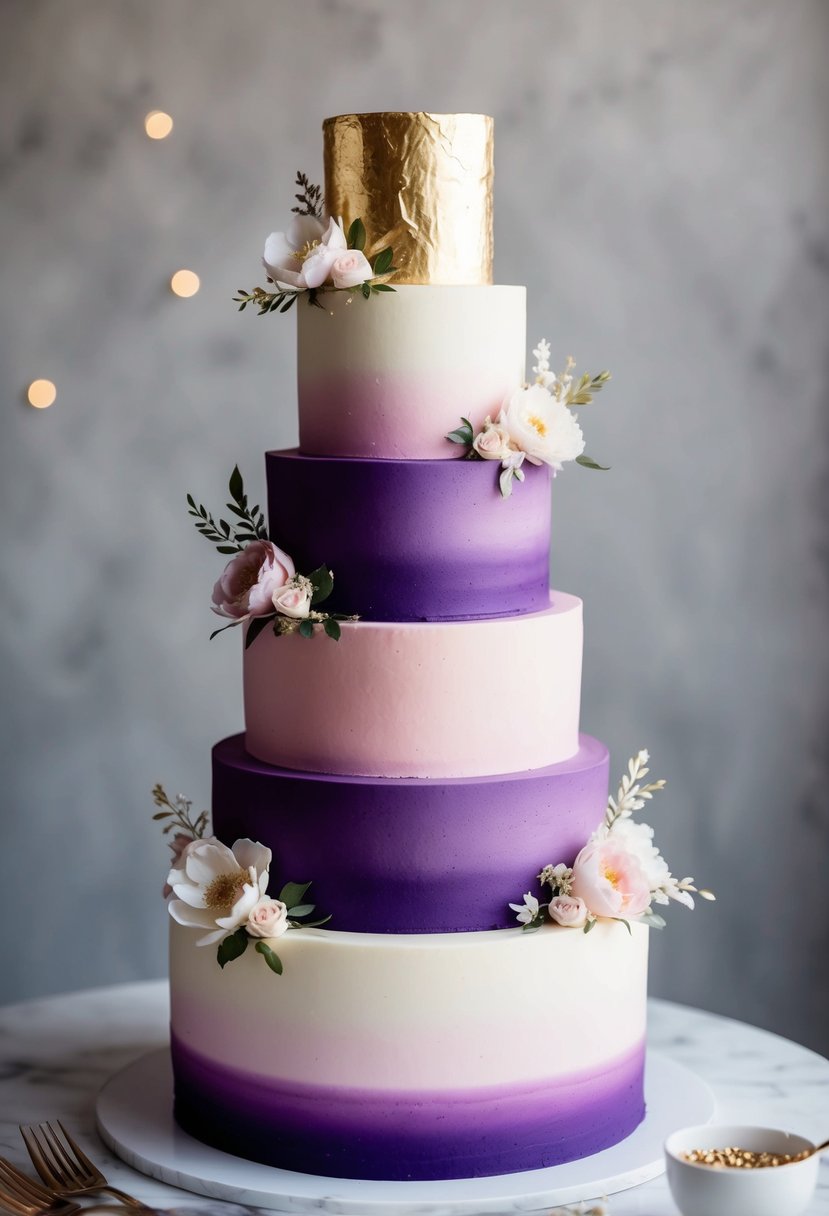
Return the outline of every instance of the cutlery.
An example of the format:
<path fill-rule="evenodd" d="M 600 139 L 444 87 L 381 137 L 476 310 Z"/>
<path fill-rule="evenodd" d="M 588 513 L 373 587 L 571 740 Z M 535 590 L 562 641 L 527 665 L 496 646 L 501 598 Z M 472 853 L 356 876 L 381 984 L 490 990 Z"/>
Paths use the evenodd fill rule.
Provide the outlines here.
<path fill-rule="evenodd" d="M 125 1205 L 134 1209 L 150 1210 L 147 1205 L 108 1183 L 105 1177 L 68 1133 L 59 1120 L 56 1124 L 44 1123 L 37 1126 L 21 1126 L 20 1131 L 32 1162 L 44 1183 L 60 1196 L 90 1195 L 104 1192 L 117 1198 Z"/>
<path fill-rule="evenodd" d="M 0 1158 L 0 1207 L 14 1216 L 41 1216 L 45 1213 L 55 1216 L 73 1216 L 81 1210 L 81 1205 L 63 1199 L 23 1173 L 5 1159 Z"/>

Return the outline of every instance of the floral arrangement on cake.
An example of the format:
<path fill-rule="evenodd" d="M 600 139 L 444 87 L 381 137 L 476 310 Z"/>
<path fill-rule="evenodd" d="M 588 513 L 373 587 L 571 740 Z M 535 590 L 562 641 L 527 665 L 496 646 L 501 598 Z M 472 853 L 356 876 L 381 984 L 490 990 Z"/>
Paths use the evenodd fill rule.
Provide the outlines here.
<path fill-rule="evenodd" d="M 509 903 L 524 930 L 537 930 L 548 920 L 560 926 L 591 932 L 599 920 L 619 920 L 629 928 L 632 920 L 656 928 L 664 928 L 665 922 L 652 905 L 667 905 L 673 900 L 693 910 L 695 893 L 708 901 L 716 898 L 709 890 L 695 888 L 693 878 L 675 879 L 653 841 L 654 831 L 648 824 L 634 821 L 633 815 L 666 786 L 664 780 L 647 783 L 649 752 L 642 749 L 629 763 L 615 797 L 610 796 L 604 820 L 570 866 L 563 863 L 544 865 L 537 877 L 542 886 L 550 889 L 550 898 L 545 904 L 530 892 L 525 893 L 522 904 Z"/>
<path fill-rule="evenodd" d="M 250 293 L 240 288 L 234 299 L 242 312 L 250 304 L 256 305 L 260 316 L 272 312 L 287 312 L 301 295 L 306 295 L 309 305 L 322 307 L 317 295 L 322 291 L 360 292 L 364 298 L 396 290 L 385 280 L 395 272 L 393 248 L 387 246 L 374 253 L 370 260 L 366 254 L 367 234 L 362 219 L 356 218 L 345 233 L 342 219 L 325 216 L 321 187 L 311 183 L 304 173 L 298 172 L 295 180 L 301 191 L 295 195 L 298 204 L 291 209 L 295 216 L 284 231 L 273 232 L 267 238 L 262 261 L 269 281 L 277 290 L 271 291 L 256 286 Z"/>
<path fill-rule="evenodd" d="M 196 503 L 192 495 L 187 494 L 188 512 L 196 521 L 197 531 L 217 547 L 219 553 L 233 555 L 213 589 L 211 611 L 231 622 L 210 634 L 211 639 L 230 628 L 247 623 L 245 647 L 249 647 L 267 625 L 271 623 L 275 636 L 296 632 L 305 638 L 312 637 L 318 624 L 333 641 L 341 637 L 340 621 L 358 619 L 352 616 L 320 612 L 317 606 L 329 597 L 333 589 L 333 572 L 323 565 L 307 575 L 298 573 L 291 557 L 268 538 L 264 517 L 258 505 L 249 507 L 242 476 L 237 465 L 230 476 L 228 511 L 240 522 L 231 523 L 224 519 L 215 519 L 203 505 Z"/>
<path fill-rule="evenodd" d="M 282 936 L 289 930 L 322 926 L 332 918 L 308 920 L 317 908 L 304 900 L 311 883 L 285 883 L 276 900 L 267 895 L 272 850 L 249 839 L 238 839 L 230 849 L 207 831 L 208 817 L 206 811 L 192 819 L 192 802 L 180 795 L 171 800 L 159 783 L 152 790 L 154 804 L 160 809 L 152 816 L 155 821 L 165 821 L 164 834 L 174 833 L 169 843 L 173 857 L 163 894 L 167 900 L 169 914 L 178 924 L 202 931 L 196 946 L 218 945 L 217 958 L 220 968 L 244 954 L 252 940 L 256 951 L 274 973 L 282 975 L 283 963 L 268 941 Z"/>
<path fill-rule="evenodd" d="M 533 367 L 534 382 L 518 387 L 505 402 L 496 420 L 487 417 L 481 430 L 476 434 L 469 420 L 462 417 L 460 426 L 446 436 L 448 440 L 469 449 L 467 459 L 499 461 L 501 468 L 499 483 L 502 497 L 510 497 L 514 480 L 523 481 L 525 476 L 522 466 L 525 460 L 534 465 L 547 464 L 556 472 L 561 471 L 563 463 L 573 461 L 587 468 L 606 471 L 605 467 L 584 454 L 585 441 L 573 408 L 591 403 L 595 394 L 602 390 L 612 376 L 607 370 L 592 376 L 586 372 L 577 380 L 573 377 L 574 360 L 568 356 L 563 373 L 553 373 L 550 366 L 550 344 L 543 338 L 533 351 L 536 361 Z"/>

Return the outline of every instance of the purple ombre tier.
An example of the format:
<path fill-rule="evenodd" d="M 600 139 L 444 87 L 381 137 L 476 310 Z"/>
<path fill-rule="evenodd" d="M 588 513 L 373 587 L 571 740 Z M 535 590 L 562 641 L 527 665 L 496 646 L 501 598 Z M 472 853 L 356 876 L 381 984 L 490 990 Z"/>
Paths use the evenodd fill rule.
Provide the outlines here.
<path fill-rule="evenodd" d="M 297 569 L 306 574 L 324 563 L 334 571 L 334 589 L 325 610 L 356 614 L 365 619 L 390 622 L 460 620 L 505 616 L 542 610 L 548 605 L 551 479 L 549 468 L 525 465 L 526 478 L 506 501 L 500 494 L 498 462 L 465 460 L 384 460 L 305 456 L 294 450 L 266 453 L 269 522 L 271 539 L 294 558 Z"/>
<path fill-rule="evenodd" d="M 213 828 L 218 837 L 229 845 L 240 836 L 259 840 L 273 850 L 271 894 L 277 893 L 285 881 L 313 881 L 312 896 L 319 908 L 332 915 L 332 929 L 370 933 L 437 933 L 478 931 L 515 925 L 508 903 L 530 889 L 541 895 L 534 879 L 543 863 L 571 862 L 603 817 L 608 791 L 608 753 L 603 744 L 583 734 L 577 755 L 546 768 L 504 775 L 459 779 L 377 778 L 308 773 L 272 767 L 247 755 L 242 734 L 221 741 L 213 750 Z"/>
<path fill-rule="evenodd" d="M 186 1132 L 224 1152 L 292 1171 L 343 1178 L 399 1180 L 430 1180 L 498 1175 L 553 1166 L 597 1153 L 629 1135 L 644 1117 L 643 1087 L 644 1045 L 597 1068 L 555 1078 L 539 1077 L 537 1083 L 443 1092 L 350 1089 L 277 1082 L 232 1069 L 189 1049 L 174 1034 L 172 1048 L 175 1077 L 175 1117 Z M 520 1010 L 515 1031 L 520 1034 Z"/>

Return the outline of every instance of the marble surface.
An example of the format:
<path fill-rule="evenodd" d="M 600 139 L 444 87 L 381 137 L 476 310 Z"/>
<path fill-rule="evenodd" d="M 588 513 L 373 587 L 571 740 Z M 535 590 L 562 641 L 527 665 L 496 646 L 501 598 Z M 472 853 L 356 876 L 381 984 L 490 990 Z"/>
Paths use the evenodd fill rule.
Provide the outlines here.
<path fill-rule="evenodd" d="M 0 1008 L 0 1152 L 22 1166 L 27 1162 L 16 1124 L 61 1117 L 113 1181 L 155 1206 L 227 1216 L 251 1210 L 227 1203 L 216 1203 L 151 1180 L 129 1169 L 103 1147 L 94 1134 L 94 1101 L 100 1086 L 116 1071 L 150 1049 L 162 1047 L 167 1041 L 167 985 L 162 981 L 98 989 Z M 651 1003 L 649 1037 L 652 1046 L 695 1071 L 711 1085 L 718 1099 L 717 1121 L 765 1124 L 795 1131 L 815 1140 L 826 1137 L 829 1120 L 829 1062 L 800 1046 L 744 1024 L 661 1001 Z M 612 1198 L 610 1216 L 676 1216 L 664 1177 Z M 819 1189 L 808 1216 L 829 1215 L 829 1161 L 822 1165 Z"/>
<path fill-rule="evenodd" d="M 209 594 L 221 560 L 195 533 L 183 502 L 188 489 L 217 509 L 235 460 L 256 496 L 264 492 L 264 451 L 297 441 L 294 317 L 238 316 L 230 296 L 259 280 L 262 240 L 288 216 L 296 168 L 320 174 L 322 117 L 355 109 L 481 110 L 495 116 L 495 278 L 528 286 L 528 337 L 549 337 L 556 362 L 572 352 L 582 370 L 612 369 L 613 384 L 582 417 L 590 451 L 611 473 L 566 469 L 553 486 L 553 562 L 557 585 L 585 599 L 583 729 L 609 744 L 614 775 L 641 745 L 670 784 L 657 817 L 659 840 L 673 868 L 718 891 L 717 908 L 673 917 L 670 933 L 652 943 L 652 989 L 758 1022 L 829 1053 L 829 969 L 811 965 L 826 949 L 829 689 L 827 516 L 829 316 L 829 86 L 826 0 L 520 0 L 243 0 L 3 0 L 0 69 L 0 381 L 4 561 L 0 567 L 0 741 L 4 818 L 0 884 L 10 906 L 26 907 L 27 944 L 0 934 L 0 1000 L 162 974 L 167 922 L 152 897 L 163 881 L 165 850 L 149 819 L 154 781 L 208 804 L 211 744 L 241 728 L 240 652 L 231 633 L 210 642 Z M 798 898 L 776 899 L 758 941 L 758 893 L 781 867 L 783 843 Z M 24 405 L 25 385 L 43 375 L 57 382 L 58 402 L 43 412 Z M 202 275 L 199 295 L 178 301 L 166 289 L 171 272 L 183 265 Z M 144 114 L 167 109 L 176 121 L 171 138 L 154 144 L 143 133 Z M 32 902 L 29 858 L 36 847 L 40 886 L 50 897 Z M 64 936 L 85 948 L 54 950 L 56 903 Z"/>

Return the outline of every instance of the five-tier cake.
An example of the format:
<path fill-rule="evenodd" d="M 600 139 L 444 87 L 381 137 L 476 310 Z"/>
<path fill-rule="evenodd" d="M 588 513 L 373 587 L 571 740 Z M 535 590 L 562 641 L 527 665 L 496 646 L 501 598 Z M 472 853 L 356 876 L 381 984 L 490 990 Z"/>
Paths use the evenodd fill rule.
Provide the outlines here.
<path fill-rule="evenodd" d="M 179 902 L 171 939 L 172 1038 L 176 1119 L 192 1135 L 225 1151 L 296 1171 L 363 1179 L 441 1179 L 529 1170 L 589 1155 L 626 1137 L 642 1119 L 648 930 L 633 892 L 638 874 L 605 850 L 588 884 L 572 864 L 606 817 L 609 754 L 603 744 L 579 731 L 583 604 L 574 595 L 548 588 L 553 461 L 517 448 L 504 405 L 525 383 L 525 288 L 492 285 L 492 121 L 483 115 L 349 114 L 325 122 L 325 209 L 314 190 L 294 226 L 266 249 L 269 289 L 243 298 L 270 312 L 297 304 L 299 449 L 266 453 L 268 531 L 260 530 L 239 484 L 230 488 L 249 527 L 213 604 L 243 627 L 245 731 L 213 749 L 213 830 L 227 857 L 234 842 L 240 885 L 179 848 L 171 882 Z M 235 930 L 224 955 L 196 947 L 191 929 L 216 915 L 210 943 Z M 543 445 L 552 422 L 527 399 L 522 419 Z M 316 907 L 332 917 L 324 927 L 302 927 L 309 880 Z M 326 614 L 313 610 L 320 584 L 295 572 L 328 570 Z M 554 394 L 543 347 L 533 388 Z M 237 897 L 259 902 L 246 927 L 235 913 Z M 205 534 L 223 529 L 190 499 Z M 600 882 L 619 903 L 591 905 Z M 548 917 L 539 902 L 545 877 L 554 894 Z M 269 596 L 264 622 L 253 593 L 264 586 Z"/>

